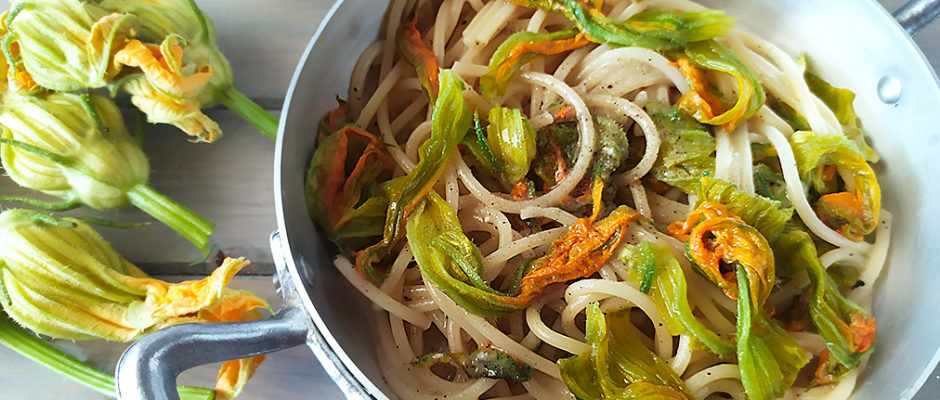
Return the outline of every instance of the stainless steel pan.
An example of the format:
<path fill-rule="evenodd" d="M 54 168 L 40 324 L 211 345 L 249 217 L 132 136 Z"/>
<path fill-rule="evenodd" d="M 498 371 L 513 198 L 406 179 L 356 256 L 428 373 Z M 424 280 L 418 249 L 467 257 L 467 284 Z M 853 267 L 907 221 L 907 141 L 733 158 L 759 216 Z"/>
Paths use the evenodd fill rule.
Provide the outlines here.
<path fill-rule="evenodd" d="M 912 1 L 896 13 L 897 21 L 873 0 L 798 1 L 794 0 L 711 0 L 703 2 L 740 18 L 738 23 L 795 53 L 803 50 L 814 56 L 824 76 L 858 93 L 856 107 L 883 160 L 878 166 L 884 195 L 883 205 L 895 215 L 888 270 L 879 281 L 874 310 L 879 326 L 878 345 L 853 399 L 910 399 L 924 382 L 940 358 L 940 323 L 935 314 L 940 294 L 940 280 L 935 265 L 940 257 L 940 242 L 938 238 L 940 183 L 936 173 L 940 168 L 940 90 L 936 75 L 909 36 L 940 13 L 940 0 Z M 256 322 L 209 325 L 181 325 L 153 333 L 129 348 L 120 360 L 117 373 L 119 395 L 123 399 L 178 399 L 173 385 L 178 374 L 191 366 L 266 353 L 306 343 L 349 398 L 395 398 L 379 374 L 372 337 L 371 306 L 331 265 L 332 249 L 320 238 L 307 214 L 303 194 L 304 173 L 313 147 L 318 117 L 335 105 L 334 95 L 346 93 L 351 68 L 363 49 L 377 37 L 383 16 L 375 0 L 344 0 L 336 3 L 310 42 L 295 74 L 284 104 L 276 153 L 275 178 L 278 230 L 271 236 L 271 248 L 278 265 L 275 281 L 287 306 L 270 319 Z"/>

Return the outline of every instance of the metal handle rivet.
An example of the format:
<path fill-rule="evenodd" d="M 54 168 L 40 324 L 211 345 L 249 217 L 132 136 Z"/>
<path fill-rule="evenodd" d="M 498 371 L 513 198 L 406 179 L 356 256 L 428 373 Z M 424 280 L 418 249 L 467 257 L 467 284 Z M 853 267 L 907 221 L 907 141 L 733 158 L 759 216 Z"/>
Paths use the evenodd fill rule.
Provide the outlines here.
<path fill-rule="evenodd" d="M 892 105 L 896 103 L 900 100 L 902 93 L 902 84 L 900 80 L 893 76 L 887 75 L 880 79 L 877 85 L 877 90 L 879 98 L 884 104 Z"/>

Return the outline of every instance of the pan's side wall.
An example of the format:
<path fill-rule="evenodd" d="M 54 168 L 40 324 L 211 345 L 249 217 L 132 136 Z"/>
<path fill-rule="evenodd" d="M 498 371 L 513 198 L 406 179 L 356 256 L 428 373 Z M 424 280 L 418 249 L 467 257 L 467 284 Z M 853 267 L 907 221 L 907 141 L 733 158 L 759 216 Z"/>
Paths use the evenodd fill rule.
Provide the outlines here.
<path fill-rule="evenodd" d="M 282 127 L 282 136 L 277 145 L 275 172 L 279 230 L 287 237 L 289 268 L 296 270 L 295 282 L 307 290 L 304 303 L 324 337 L 347 367 L 373 395 L 382 398 L 382 393 L 391 393 L 384 381 L 375 357 L 373 307 L 334 268 L 332 258 L 335 248 L 321 239 L 307 213 L 303 192 L 304 175 L 315 144 L 317 124 L 324 112 L 337 106 L 336 98 L 346 98 L 351 69 L 364 49 L 377 38 L 388 2 L 372 0 L 345 0 L 338 3 L 326 20 L 330 21 L 314 36 L 286 97 Z"/>

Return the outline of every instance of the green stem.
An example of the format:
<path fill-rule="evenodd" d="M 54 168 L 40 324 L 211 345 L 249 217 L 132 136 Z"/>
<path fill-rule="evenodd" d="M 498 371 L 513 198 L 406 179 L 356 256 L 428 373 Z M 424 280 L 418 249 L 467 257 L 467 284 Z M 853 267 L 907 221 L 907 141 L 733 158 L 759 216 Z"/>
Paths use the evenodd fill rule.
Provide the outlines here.
<path fill-rule="evenodd" d="M 248 122 L 256 128 L 263 134 L 273 140 L 277 140 L 278 119 L 266 111 L 232 86 L 222 91 L 220 98 L 222 104 Z"/>
<path fill-rule="evenodd" d="M 78 219 L 86 223 L 99 226 L 112 228 L 123 229 L 133 228 L 138 227 L 150 225 L 150 222 L 132 222 L 130 223 L 117 221 L 94 217 L 78 217 Z"/>
<path fill-rule="evenodd" d="M 82 362 L 18 326 L 6 316 L 0 313 L 0 344 L 66 377 L 91 389 L 112 398 L 116 398 L 115 380 L 114 376 Z M 215 398 L 215 394 L 213 390 L 202 388 L 181 386 L 177 388 L 182 400 L 211 400 Z"/>
<path fill-rule="evenodd" d="M 60 202 L 50 202 L 38 200 L 26 197 L 16 196 L 0 196 L 0 202 L 15 202 L 34 207 L 47 211 L 66 211 L 78 208 L 83 204 L 79 201 L 75 200 L 71 200 Z"/>
<path fill-rule="evenodd" d="M 201 250 L 204 257 L 208 255 L 208 236 L 212 234 L 215 225 L 211 221 L 158 192 L 145 183 L 141 183 L 128 190 L 127 195 L 131 203 L 171 228 L 188 240 Z"/>

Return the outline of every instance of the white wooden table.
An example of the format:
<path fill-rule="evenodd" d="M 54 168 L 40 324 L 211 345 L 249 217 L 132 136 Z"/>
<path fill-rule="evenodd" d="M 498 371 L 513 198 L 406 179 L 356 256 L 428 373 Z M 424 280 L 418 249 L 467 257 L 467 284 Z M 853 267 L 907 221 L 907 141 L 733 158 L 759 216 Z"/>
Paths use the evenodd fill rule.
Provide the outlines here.
<path fill-rule="evenodd" d="M 170 127 L 152 125 L 145 144 L 152 166 L 152 186 L 215 222 L 217 226 L 212 241 L 212 250 L 250 258 L 254 266 L 233 284 L 237 288 L 253 290 L 276 306 L 279 302 L 271 283 L 272 260 L 268 250 L 267 237 L 276 225 L 273 202 L 273 143 L 229 111 L 219 108 L 206 113 L 219 122 L 226 136 L 212 145 L 188 143 L 183 134 Z M 333 0 L 196 0 L 216 24 L 219 44 L 232 63 L 236 87 L 270 111 L 278 113 L 295 67 L 307 43 Z M 333 399 L 341 396 L 312 355 L 304 346 L 269 355 L 243 394 L 243 399 Z M 102 229 L 105 236 L 125 256 L 153 275 L 202 275 L 208 270 L 204 265 L 188 265 L 200 255 L 190 245 L 160 223 L 146 227 L 127 230 Z M 0 346 L 0 399 L 64 399 L 87 400 L 104 398 L 35 364 Z M 64 343 L 59 346 L 86 357 L 101 368 L 111 369 L 124 346 L 100 342 Z M 916 39 L 935 68 L 940 68 L 940 26 L 939 22 L 920 33 Z M 218 365 L 189 370 L 180 379 L 181 384 L 212 387 Z M 916 400 L 940 399 L 940 377 L 936 370 Z M 130 221 L 149 220 L 146 215 L 133 208 L 95 215 Z M 0 177 L 0 194 L 27 194 L 6 178 Z M 895 10 L 905 0 L 879 0 L 889 10 Z M 8 2 L 0 0 L 3 10 Z"/>

